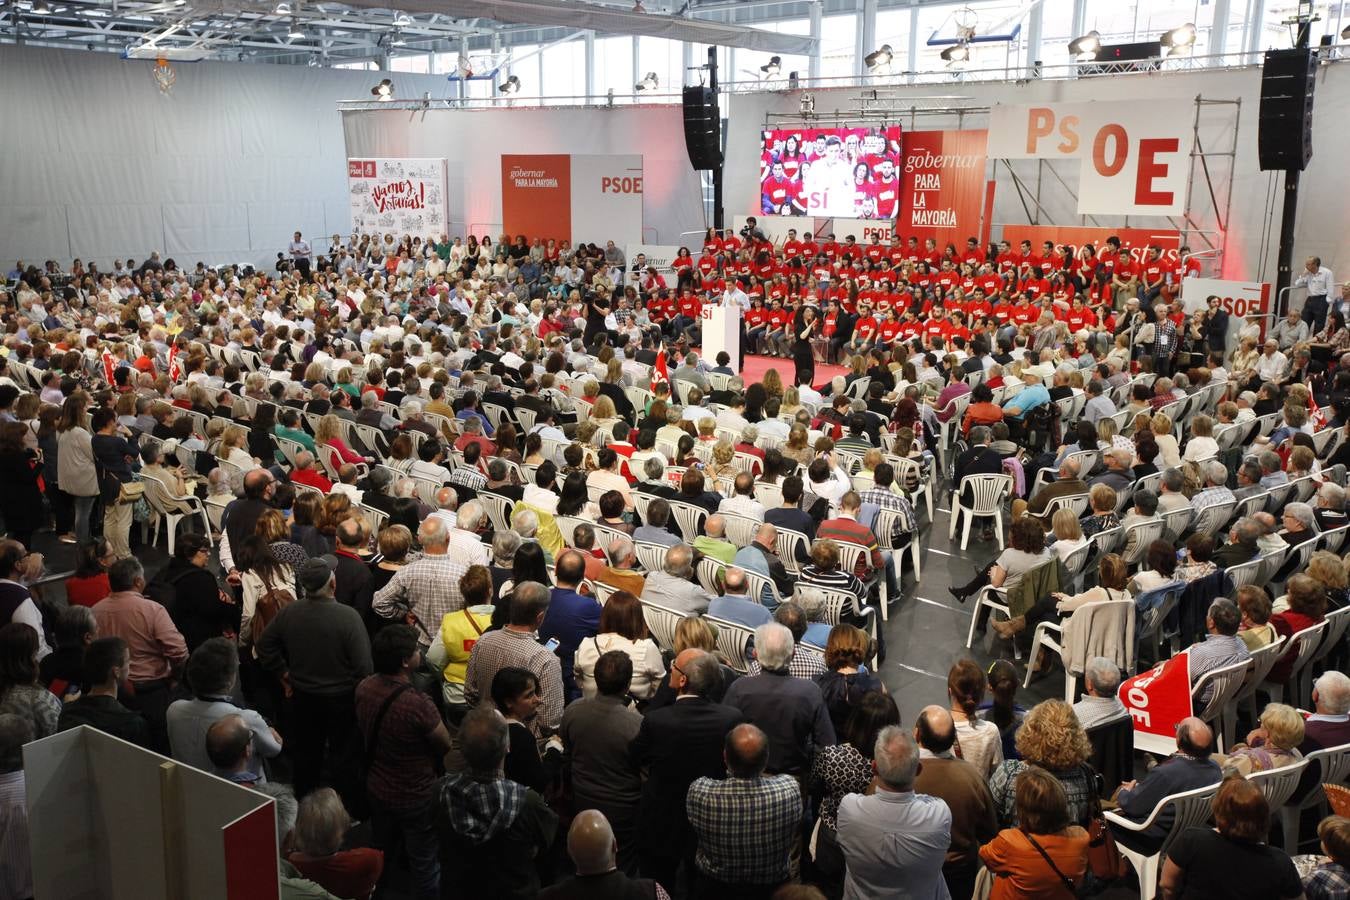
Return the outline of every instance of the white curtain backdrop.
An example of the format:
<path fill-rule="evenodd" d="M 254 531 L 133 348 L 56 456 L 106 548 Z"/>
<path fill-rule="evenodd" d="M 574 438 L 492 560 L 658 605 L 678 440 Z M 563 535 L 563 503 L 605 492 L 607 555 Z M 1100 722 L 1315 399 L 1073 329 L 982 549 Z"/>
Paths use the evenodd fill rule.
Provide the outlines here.
<path fill-rule="evenodd" d="M 125 61 L 111 54 L 6 45 L 0 47 L 0 259 L 7 270 L 16 261 L 95 259 L 105 266 L 115 258 L 143 258 L 153 249 L 189 268 L 198 261 L 269 264 L 298 228 L 317 243 L 325 235 L 349 230 L 345 151 L 338 100 L 369 99 L 369 88 L 382 77 L 393 77 L 397 96 L 446 95 L 452 90 L 444 78 L 289 66 L 222 63 L 174 63 L 178 79 L 169 94 L 162 94 L 151 78 L 152 61 Z"/>

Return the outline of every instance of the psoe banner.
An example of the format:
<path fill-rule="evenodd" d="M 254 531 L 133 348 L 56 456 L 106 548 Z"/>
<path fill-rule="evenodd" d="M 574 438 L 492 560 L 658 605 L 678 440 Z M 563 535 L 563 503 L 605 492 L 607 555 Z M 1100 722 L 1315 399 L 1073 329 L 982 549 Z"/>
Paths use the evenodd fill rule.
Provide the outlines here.
<path fill-rule="evenodd" d="M 348 159 L 348 175 L 351 228 L 353 233 L 376 234 L 391 233 L 400 239 L 405 235 L 439 237 L 447 228 L 447 193 L 446 160 L 439 158 Z"/>
<path fill-rule="evenodd" d="M 944 131 L 906 131 L 903 137 L 903 164 L 900 179 L 900 204 L 895 227 L 904 237 L 933 238 L 941 245 L 949 241 L 962 246 L 966 238 L 979 236 L 985 181 L 987 132 L 980 130 L 948 130 Z"/>
<path fill-rule="evenodd" d="M 889 220 L 837 219 L 817 219 L 817 238 L 824 238 L 833 233 L 837 240 L 842 242 L 849 235 L 853 235 L 859 244 L 870 244 L 874 235 L 879 237 L 881 243 L 888 244 L 895 233 L 895 224 Z"/>
<path fill-rule="evenodd" d="M 1075 257 L 1083 245 L 1091 244 L 1099 253 L 1102 249 L 1108 237 L 1115 236 L 1120 240 L 1122 249 L 1136 263 L 1144 263 L 1149 246 L 1157 246 L 1162 252 L 1163 258 L 1174 264 L 1179 260 L 1180 232 L 1174 229 L 1108 228 L 1065 226 L 1006 225 L 1002 226 L 1002 239 L 1009 242 L 1015 251 L 1023 240 L 1030 240 L 1034 253 L 1039 255 L 1046 241 L 1052 242 L 1057 247 L 1068 246 Z"/>
<path fill-rule="evenodd" d="M 988 154 L 996 159 L 1080 159 L 1077 213 L 1086 214 L 1175 216 L 1184 214 L 1189 161 L 1194 137 L 1194 107 L 1190 100 L 1163 101 L 1144 100 L 1112 102 L 1053 103 L 1040 105 L 995 105 L 990 113 Z"/>
<path fill-rule="evenodd" d="M 1176 753 L 1175 728 L 1177 723 L 1192 715 L 1191 687 L 1188 654 L 1182 651 L 1149 671 L 1127 680 L 1120 685 L 1118 695 L 1134 723 L 1134 745 L 1136 750 L 1165 755 Z"/>
<path fill-rule="evenodd" d="M 589 155 L 531 154 L 501 156 L 503 226 L 506 233 L 580 242 L 602 243 L 611 239 L 624 243 L 641 240 L 643 217 L 643 164 L 641 155 Z"/>
<path fill-rule="evenodd" d="M 1227 343 L 1230 348 L 1236 343 L 1236 335 L 1246 323 L 1246 317 L 1259 316 L 1262 334 L 1274 323 L 1265 317 L 1271 312 L 1271 287 L 1270 283 L 1229 281 L 1191 277 L 1183 279 L 1181 285 L 1181 298 L 1185 311 L 1192 312 L 1207 308 L 1209 296 L 1218 296 L 1221 308 L 1230 314 L 1228 322 Z"/>

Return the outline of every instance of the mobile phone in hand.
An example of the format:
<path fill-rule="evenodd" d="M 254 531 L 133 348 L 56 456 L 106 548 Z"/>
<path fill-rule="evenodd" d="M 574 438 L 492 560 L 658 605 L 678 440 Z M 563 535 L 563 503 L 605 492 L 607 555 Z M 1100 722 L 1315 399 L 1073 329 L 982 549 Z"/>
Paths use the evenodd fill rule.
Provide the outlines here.
<path fill-rule="evenodd" d="M 550 652 L 556 652 L 561 644 L 557 637 L 553 637 L 544 642 L 543 646 Z"/>

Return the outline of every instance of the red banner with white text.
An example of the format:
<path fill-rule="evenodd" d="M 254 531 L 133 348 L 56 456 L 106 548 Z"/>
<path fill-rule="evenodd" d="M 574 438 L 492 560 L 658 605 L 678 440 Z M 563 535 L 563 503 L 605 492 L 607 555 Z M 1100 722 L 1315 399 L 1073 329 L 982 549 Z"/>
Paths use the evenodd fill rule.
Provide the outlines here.
<path fill-rule="evenodd" d="M 1084 244 L 1091 244 L 1100 255 L 1108 237 L 1114 236 L 1120 239 L 1122 248 L 1136 264 L 1145 261 L 1148 246 L 1159 246 L 1163 259 L 1175 264 L 1179 258 L 1180 232 L 1176 230 L 1140 228 L 1105 228 L 1062 226 L 1003 225 L 1001 238 L 1011 244 L 1013 251 L 1017 250 L 1022 240 L 1030 240 L 1034 254 L 1041 254 L 1043 242 L 1052 241 L 1057 249 L 1067 245 L 1075 255 Z"/>
<path fill-rule="evenodd" d="M 1135 749 L 1158 754 L 1170 754 L 1176 751 L 1175 730 L 1177 724 L 1192 714 L 1191 685 L 1188 654 L 1182 652 L 1165 661 L 1149 671 L 1125 681 L 1119 686 L 1119 699 L 1128 711 L 1134 723 Z"/>
<path fill-rule="evenodd" d="M 903 163 L 901 171 L 900 209 L 896 219 L 896 233 L 921 239 L 934 238 L 940 247 L 949 241 L 963 247 L 967 238 L 981 236 L 980 221 L 985 182 L 987 132 L 983 130 L 946 130 L 942 131 L 907 131 L 903 137 Z"/>

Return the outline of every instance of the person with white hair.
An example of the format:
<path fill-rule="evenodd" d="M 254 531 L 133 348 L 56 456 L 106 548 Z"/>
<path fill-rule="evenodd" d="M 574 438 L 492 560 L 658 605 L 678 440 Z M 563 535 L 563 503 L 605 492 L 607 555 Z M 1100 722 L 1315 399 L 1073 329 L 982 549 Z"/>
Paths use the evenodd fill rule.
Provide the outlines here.
<path fill-rule="evenodd" d="M 647 577 L 641 596 L 642 600 L 688 615 L 704 615 L 714 597 L 691 580 L 694 570 L 694 551 L 688 544 L 676 543 L 667 550 L 662 570 L 651 572 Z"/>
<path fill-rule="evenodd" d="M 919 767 L 919 748 L 904 727 L 888 726 L 877 734 L 873 755 L 875 793 L 871 794 L 848 794 L 840 801 L 837 817 L 837 840 L 847 862 L 844 897 L 855 898 L 894 896 L 895 885 L 905 884 L 905 896 L 931 898 L 949 896 L 942 873 L 951 839 L 952 813 L 943 800 L 913 791 Z"/>
<path fill-rule="evenodd" d="M 398 570 L 386 585 L 375 593 L 371 609 L 377 616 L 387 619 L 402 619 L 411 614 L 422 647 L 430 646 L 445 615 L 463 608 L 464 602 L 459 585 L 468 568 L 467 564 L 449 554 L 450 530 L 442 516 L 432 515 L 422 522 L 418 530 L 418 541 L 422 546 L 423 556 Z"/>
<path fill-rule="evenodd" d="M 1207 507 L 1236 501 L 1234 494 L 1227 486 L 1228 470 L 1224 464 L 1216 459 L 1201 465 L 1201 473 L 1204 479 L 1205 487 L 1191 498 L 1191 504 L 1196 517 Z"/>
<path fill-rule="evenodd" d="M 1081 699 L 1072 706 L 1085 732 L 1110 723 L 1129 714 L 1116 694 L 1121 678 L 1120 670 L 1114 661 L 1098 656 L 1087 660 L 1084 676 L 1086 690 Z"/>
<path fill-rule="evenodd" d="M 835 732 L 819 687 L 814 683 L 791 677 L 789 665 L 796 650 L 792 631 L 775 621 L 756 628 L 754 654 L 759 664 L 760 674 L 737 679 L 727 690 L 722 703 L 740 710 L 748 721 L 764 730 L 769 740 L 769 769 L 775 772 L 799 775 L 806 775 L 816 749 L 833 745 L 836 741 Z"/>
<path fill-rule="evenodd" d="M 491 556 L 489 546 L 483 542 L 480 532 L 487 523 L 487 514 L 480 500 L 472 499 L 460 505 L 455 515 L 455 526 L 449 531 L 449 554 L 466 566 L 475 565 L 489 566 Z"/>
<path fill-rule="evenodd" d="M 1350 744 L 1350 676 L 1336 669 L 1329 669 L 1316 679 L 1313 686 L 1312 698 L 1315 712 L 1304 720 L 1304 739 L 1299 748 L 1304 756 L 1315 750 Z"/>
<path fill-rule="evenodd" d="M 1342 486 L 1331 481 L 1326 481 L 1317 490 L 1317 503 L 1313 510 L 1317 526 L 1323 531 L 1341 527 L 1350 522 L 1344 511 L 1346 492 Z"/>

